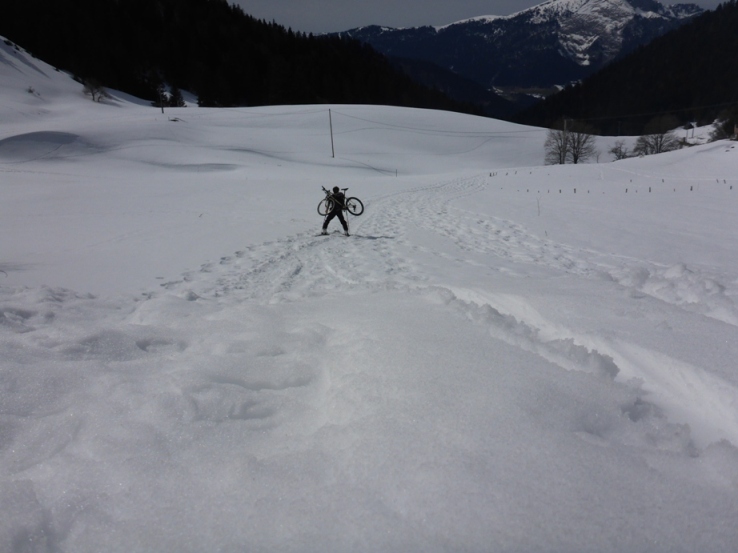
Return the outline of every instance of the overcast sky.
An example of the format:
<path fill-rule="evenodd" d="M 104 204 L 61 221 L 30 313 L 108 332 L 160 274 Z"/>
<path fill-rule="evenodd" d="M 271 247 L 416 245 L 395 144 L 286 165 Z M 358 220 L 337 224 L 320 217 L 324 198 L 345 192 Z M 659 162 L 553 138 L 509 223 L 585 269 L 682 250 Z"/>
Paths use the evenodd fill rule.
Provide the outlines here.
<path fill-rule="evenodd" d="M 232 3 L 240 5 L 246 13 L 260 19 L 274 21 L 283 26 L 297 31 L 317 33 L 343 31 L 357 27 L 375 24 L 393 27 L 412 27 L 426 25 L 444 25 L 472 17 L 484 15 L 507 15 L 541 3 L 545 0 L 231 0 Z M 721 0 L 662 0 L 662 4 L 685 3 L 695 3 L 706 9 L 714 9 Z"/>

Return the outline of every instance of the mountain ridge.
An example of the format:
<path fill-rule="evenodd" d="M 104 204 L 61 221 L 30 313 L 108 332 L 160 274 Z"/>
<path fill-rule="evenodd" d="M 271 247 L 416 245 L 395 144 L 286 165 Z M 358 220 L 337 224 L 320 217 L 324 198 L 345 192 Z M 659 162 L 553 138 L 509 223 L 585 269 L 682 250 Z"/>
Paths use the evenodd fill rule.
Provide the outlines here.
<path fill-rule="evenodd" d="M 533 88 L 554 89 L 590 75 L 616 59 L 700 14 L 704 10 L 693 4 L 679 4 L 667 7 L 655 0 L 551 0 L 507 16 L 480 16 L 437 27 L 428 26 L 399 29 L 384 26 L 367 26 L 332 34 L 354 38 L 367 43 L 387 56 L 429 61 L 489 88 Z"/>
<path fill-rule="evenodd" d="M 662 36 L 613 63 L 579 83 L 569 86 L 527 110 L 516 114 L 514 120 L 521 123 L 547 127 L 564 117 L 586 122 L 607 135 L 636 135 L 642 133 L 652 118 L 664 116 L 675 117 L 679 124 L 696 123 L 700 125 L 712 124 L 716 119 L 726 122 L 730 132 L 738 119 L 738 59 L 728 53 L 738 51 L 738 36 L 735 31 L 738 24 L 738 2 L 732 0 L 691 20 L 680 28 Z"/>

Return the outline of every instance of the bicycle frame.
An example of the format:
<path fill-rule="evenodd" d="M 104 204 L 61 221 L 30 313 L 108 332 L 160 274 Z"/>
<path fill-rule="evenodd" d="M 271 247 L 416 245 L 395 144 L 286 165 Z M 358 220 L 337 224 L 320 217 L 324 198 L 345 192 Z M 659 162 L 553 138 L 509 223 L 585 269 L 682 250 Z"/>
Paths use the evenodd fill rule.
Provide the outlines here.
<path fill-rule="evenodd" d="M 357 216 L 361 215 L 363 213 L 364 209 L 363 203 L 357 197 L 347 197 L 346 194 L 348 187 L 340 189 L 345 196 L 345 204 L 342 209 L 352 215 Z M 333 192 L 322 186 L 322 189 L 325 194 L 325 198 L 319 202 L 318 209 L 318 213 L 322 216 L 326 216 L 333 208 L 333 201 L 331 197 Z"/>

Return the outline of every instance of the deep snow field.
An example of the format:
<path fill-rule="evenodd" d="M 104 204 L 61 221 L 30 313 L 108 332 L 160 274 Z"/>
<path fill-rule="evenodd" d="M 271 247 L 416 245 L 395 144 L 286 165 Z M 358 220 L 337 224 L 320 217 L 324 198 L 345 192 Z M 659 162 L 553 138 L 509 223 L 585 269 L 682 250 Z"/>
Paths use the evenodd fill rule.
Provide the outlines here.
<path fill-rule="evenodd" d="M 295 106 L 221 110 L 192 107 L 162 111 L 120 94 L 96 105 L 70 77 L 0 42 L 0 552 L 563 552 L 738 552 L 738 149 L 733 142 L 717 142 L 657 156 L 613 162 L 607 152 L 615 139 L 599 139 L 600 161 L 578 166 L 543 166 L 545 131 L 460 114 L 371 106 Z M 350 221 L 353 236 L 319 235 L 321 187 L 339 185 L 364 201 L 366 212 Z"/>

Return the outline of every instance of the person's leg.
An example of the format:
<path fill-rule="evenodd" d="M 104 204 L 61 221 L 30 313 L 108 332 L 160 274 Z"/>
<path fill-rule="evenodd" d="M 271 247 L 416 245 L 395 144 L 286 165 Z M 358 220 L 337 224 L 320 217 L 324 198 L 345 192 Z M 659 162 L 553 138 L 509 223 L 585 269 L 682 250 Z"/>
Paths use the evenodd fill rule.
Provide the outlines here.
<path fill-rule="evenodd" d="M 337 215 L 342 226 L 345 232 L 348 234 L 348 226 L 346 221 L 341 211 L 340 210 L 337 214 Z"/>
<path fill-rule="evenodd" d="M 336 212 L 332 210 L 326 217 L 323 224 L 322 230 L 325 232 L 331 220 L 336 216 Z"/>

